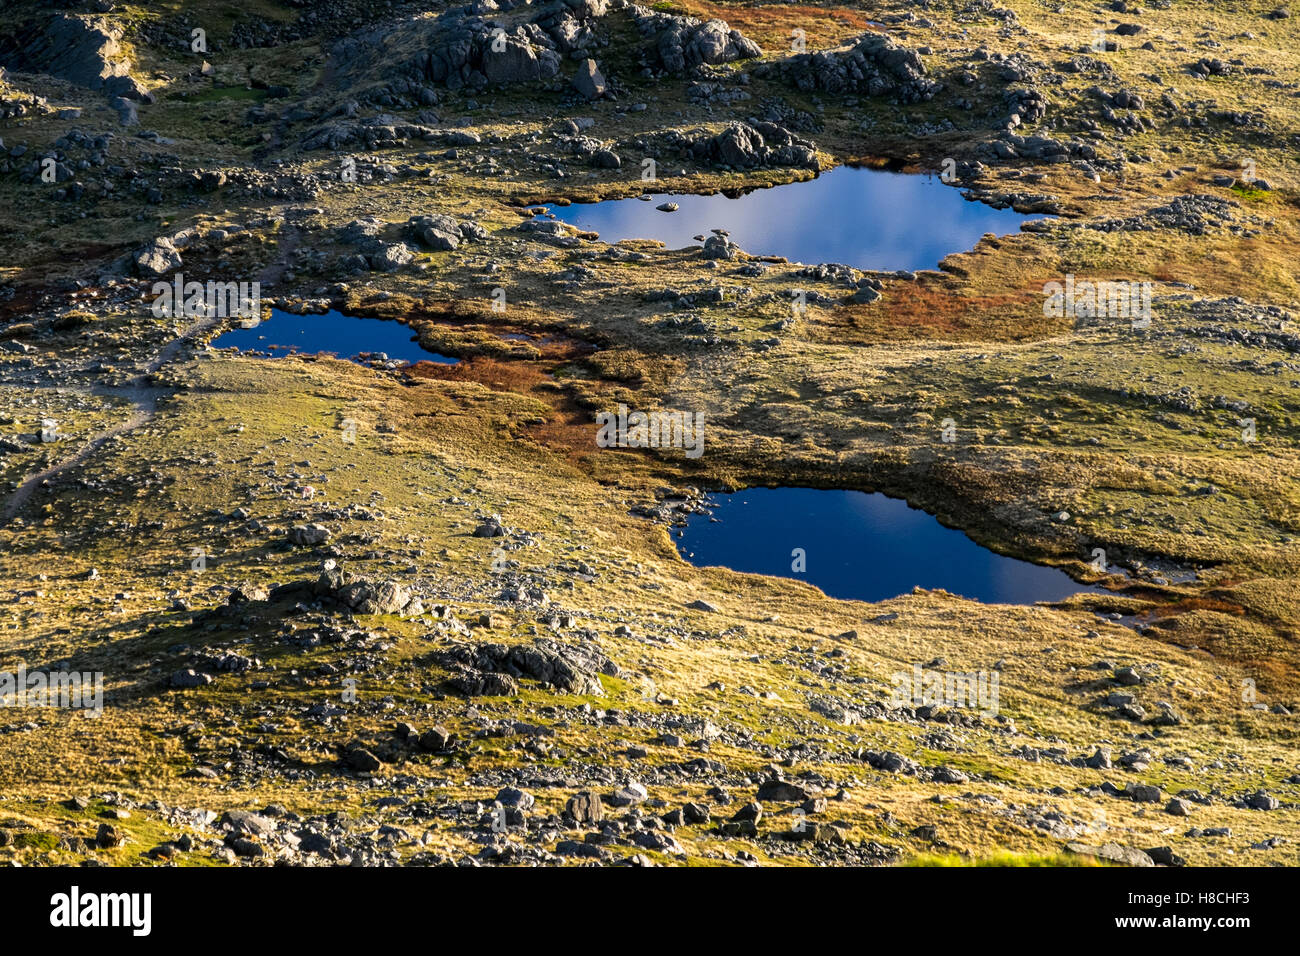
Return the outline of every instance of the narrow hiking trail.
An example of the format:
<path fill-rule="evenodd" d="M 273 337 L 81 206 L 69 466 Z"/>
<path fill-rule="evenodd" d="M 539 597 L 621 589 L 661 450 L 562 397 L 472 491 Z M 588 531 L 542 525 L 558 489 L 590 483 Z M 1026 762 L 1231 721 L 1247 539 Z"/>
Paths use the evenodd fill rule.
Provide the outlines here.
<path fill-rule="evenodd" d="M 170 389 L 146 384 L 148 377 L 173 361 L 192 340 L 216 328 L 223 320 L 220 316 L 200 318 L 162 347 L 150 358 L 139 375 L 127 387 L 84 390 L 86 394 L 125 398 L 134 409 L 126 420 L 94 434 L 84 441 L 75 452 L 39 472 L 26 477 L 10 496 L 0 514 L 0 526 L 9 523 L 22 509 L 38 488 L 51 479 L 85 461 L 112 438 L 136 430 L 155 419 L 159 400 L 172 393 Z M 289 233 L 282 244 L 277 258 L 259 273 L 258 282 L 270 285 L 279 279 L 298 244 L 297 233 Z"/>

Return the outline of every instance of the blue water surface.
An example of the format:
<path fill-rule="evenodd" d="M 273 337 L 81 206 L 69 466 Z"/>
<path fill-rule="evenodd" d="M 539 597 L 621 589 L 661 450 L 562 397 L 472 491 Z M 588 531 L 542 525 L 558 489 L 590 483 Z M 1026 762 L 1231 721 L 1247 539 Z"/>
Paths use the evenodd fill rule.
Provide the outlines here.
<path fill-rule="evenodd" d="M 260 351 L 309 354 L 332 354 L 343 359 L 354 359 L 362 353 L 385 353 L 389 359 L 408 362 L 428 361 L 455 365 L 458 359 L 427 351 L 420 347 L 411 328 L 396 321 L 351 316 L 332 310 L 322 314 L 299 315 L 272 308 L 270 318 L 251 328 L 233 328 L 221 334 L 210 344 L 214 348 L 236 347 L 242 351 Z"/>
<path fill-rule="evenodd" d="M 932 176 L 841 166 L 808 181 L 755 190 L 739 197 L 654 194 L 648 202 L 636 197 L 550 208 L 556 217 L 579 228 L 599 233 L 602 240 L 611 243 L 630 238 L 661 240 L 674 249 L 698 243 L 694 236 L 707 235 L 715 228 L 728 230 L 731 240 L 753 255 L 779 255 L 800 263 L 843 263 L 860 269 L 881 271 L 933 269 L 944 256 L 971 249 L 986 232 L 1000 235 L 1017 232 L 1024 221 L 1042 218 L 963 199 L 960 191 Z M 677 212 L 660 212 L 656 207 L 667 200 L 679 204 Z"/>
<path fill-rule="evenodd" d="M 897 499 L 856 491 L 797 488 L 756 488 L 711 497 L 714 521 L 707 515 L 692 515 L 677 543 L 681 555 L 696 566 L 723 566 L 739 571 L 801 579 L 835 598 L 880 601 L 910 592 L 915 586 L 944 590 L 986 603 L 1030 604 L 1039 601 L 1058 601 L 1077 592 L 1103 590 L 1076 583 L 1063 571 L 1000 555 L 975 543 L 961 531 L 945 527 L 934 517 Z M 807 571 L 798 574 L 793 568 L 793 549 L 804 548 Z"/>

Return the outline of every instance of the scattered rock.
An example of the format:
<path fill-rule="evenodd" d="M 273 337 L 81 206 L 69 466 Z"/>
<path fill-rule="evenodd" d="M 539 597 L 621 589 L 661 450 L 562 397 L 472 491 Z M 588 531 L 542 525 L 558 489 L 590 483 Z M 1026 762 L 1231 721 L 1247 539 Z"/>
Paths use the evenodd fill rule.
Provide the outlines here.
<path fill-rule="evenodd" d="M 1160 788 L 1152 785 L 1130 782 L 1125 787 L 1124 794 L 1136 803 L 1159 803 L 1163 798 L 1163 794 Z"/>
<path fill-rule="evenodd" d="M 1081 855 L 1091 856 L 1104 860 L 1129 866 L 1142 867 L 1150 867 L 1156 865 L 1151 857 L 1146 853 L 1138 849 L 1113 843 L 1108 843 L 1097 846 L 1074 842 L 1066 844 L 1065 849 L 1069 852 Z"/>
<path fill-rule="evenodd" d="M 212 683 L 213 679 L 209 674 L 196 672 L 192 667 L 174 672 L 169 679 L 169 686 L 173 688 L 188 689 L 203 686 Z"/>
<path fill-rule="evenodd" d="M 182 258 L 173 241 L 166 237 L 160 237 L 134 253 L 132 260 L 138 274 L 145 277 L 161 276 L 175 271 L 182 266 Z"/>
<path fill-rule="evenodd" d="M 581 791 L 568 799 L 566 803 L 566 813 L 574 820 L 577 825 L 582 827 L 593 826 L 601 822 L 604 812 L 602 803 L 598 795 L 592 791 Z"/>
<path fill-rule="evenodd" d="M 580 64 L 579 68 L 572 81 L 572 85 L 585 99 L 592 100 L 599 98 L 606 92 L 606 82 L 594 59 L 586 59 Z"/>
<path fill-rule="evenodd" d="M 294 525 L 288 532 L 287 536 L 290 543 L 299 546 L 315 546 L 324 544 L 330 540 L 330 530 L 321 524 Z"/>

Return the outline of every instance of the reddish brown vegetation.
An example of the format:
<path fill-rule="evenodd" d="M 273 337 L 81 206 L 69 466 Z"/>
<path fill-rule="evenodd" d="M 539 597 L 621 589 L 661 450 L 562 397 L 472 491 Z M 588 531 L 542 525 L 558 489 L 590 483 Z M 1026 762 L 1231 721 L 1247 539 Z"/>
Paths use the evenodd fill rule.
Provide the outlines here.
<path fill-rule="evenodd" d="M 1052 321 L 1042 316 L 1041 296 L 1031 290 L 998 294 L 960 294 L 944 286 L 941 280 L 922 279 L 914 282 L 889 282 L 882 301 L 869 305 L 844 305 L 832 310 L 829 321 L 823 320 L 816 336 L 824 341 L 871 343 L 933 339 L 951 340 L 1014 341 L 1053 332 Z"/>
<path fill-rule="evenodd" d="M 778 3 L 751 6 L 705 0 L 673 0 L 673 10 L 701 19 L 722 19 L 762 46 L 765 51 L 774 53 L 791 45 L 792 30 L 803 29 L 809 50 L 837 46 L 864 32 L 877 29 L 869 24 L 869 16 L 862 11 L 841 7 L 825 7 Z"/>

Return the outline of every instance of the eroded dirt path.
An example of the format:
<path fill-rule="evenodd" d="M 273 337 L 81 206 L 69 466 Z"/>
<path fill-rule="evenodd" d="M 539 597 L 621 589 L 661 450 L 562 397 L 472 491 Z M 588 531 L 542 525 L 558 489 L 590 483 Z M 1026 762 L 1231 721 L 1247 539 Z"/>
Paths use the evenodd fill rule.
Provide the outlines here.
<path fill-rule="evenodd" d="M 72 454 L 41 471 L 28 476 L 9 497 L 0 516 L 0 525 L 8 523 L 19 513 L 35 491 L 50 479 L 84 462 L 112 438 L 128 433 L 149 423 L 155 418 L 159 399 L 171 394 L 171 389 L 146 384 L 149 377 L 177 358 L 183 349 L 199 336 L 214 329 L 224 320 L 220 317 L 205 317 L 196 321 L 157 351 L 148 361 L 139 375 L 126 387 L 85 390 L 87 394 L 125 398 L 135 409 L 126 420 L 92 435 Z M 275 283 L 286 269 L 289 258 L 298 244 L 296 233 L 290 233 L 282 244 L 277 259 L 262 270 L 258 281 L 268 285 Z"/>

